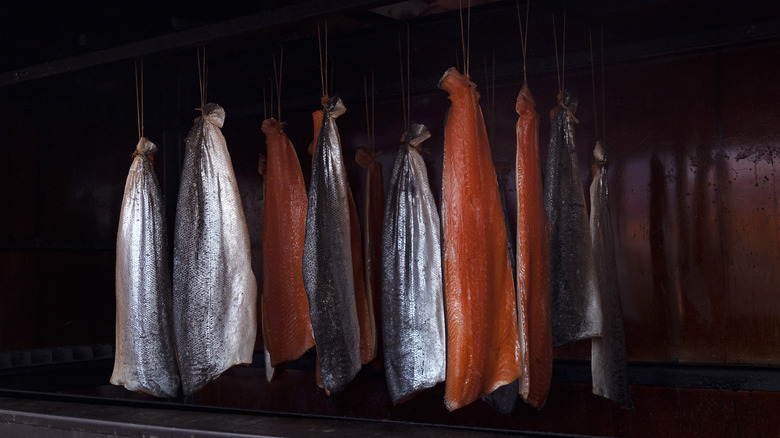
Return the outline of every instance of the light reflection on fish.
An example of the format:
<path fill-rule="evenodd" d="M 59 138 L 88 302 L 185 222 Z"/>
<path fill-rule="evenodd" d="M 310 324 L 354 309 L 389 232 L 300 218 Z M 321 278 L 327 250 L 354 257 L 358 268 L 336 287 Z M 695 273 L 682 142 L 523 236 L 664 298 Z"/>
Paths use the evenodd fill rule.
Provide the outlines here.
<path fill-rule="evenodd" d="M 551 289 L 553 344 L 559 346 L 573 341 L 595 337 L 601 335 L 601 307 L 594 276 L 588 218 L 577 159 L 574 127 L 577 98 L 565 89 L 554 112 L 549 145 L 545 183 L 545 207 L 551 226 Z"/>
<path fill-rule="evenodd" d="M 311 182 L 309 190 L 303 260 L 303 271 L 304 283 L 309 302 L 311 321 L 317 348 L 317 353 L 325 390 L 331 394 L 342 390 L 354 377 L 361 368 L 360 345 L 360 332 L 355 301 L 355 293 L 352 260 L 348 187 L 338 131 L 335 120 L 347 110 L 339 97 L 327 100 L 313 158 Z"/>
<path fill-rule="evenodd" d="M 180 382 L 173 340 L 171 272 L 163 199 L 153 165 L 149 158 L 156 153 L 157 147 L 144 137 L 138 143 L 126 182 L 119 223 L 116 260 L 116 348 L 114 369 L 110 381 L 113 385 L 124 385 L 127 389 L 170 398 L 177 396 Z"/>
<path fill-rule="evenodd" d="M 598 141 L 593 152 L 596 166 L 590 189 L 591 210 L 590 215 L 590 228 L 593 247 L 593 254 L 596 277 L 600 293 L 603 312 L 603 325 L 602 336 L 592 340 L 591 358 L 593 385 L 593 393 L 615 401 L 629 409 L 633 408 L 628 382 L 627 366 L 619 287 L 616 266 L 616 257 L 609 202 L 608 171 L 606 152 Z"/>
<path fill-rule="evenodd" d="M 250 242 L 240 197 L 225 139 L 220 130 L 224 122 L 225 112 L 219 105 L 211 103 L 204 106 L 202 116 L 197 119 L 186 140 L 186 148 L 177 208 L 174 247 L 174 323 L 177 351 L 185 396 L 192 394 L 233 365 L 251 363 L 256 335 L 256 314 L 257 284 L 251 268 Z"/>
<path fill-rule="evenodd" d="M 431 135 L 424 125 L 414 123 L 405 135 L 394 165 L 385 210 L 382 241 L 382 314 L 386 380 L 393 403 L 397 404 L 408 399 L 421 390 L 431 387 L 444 380 L 446 372 L 446 342 L 441 255 L 440 220 L 430 188 L 425 164 L 419 152 L 420 144 Z"/>

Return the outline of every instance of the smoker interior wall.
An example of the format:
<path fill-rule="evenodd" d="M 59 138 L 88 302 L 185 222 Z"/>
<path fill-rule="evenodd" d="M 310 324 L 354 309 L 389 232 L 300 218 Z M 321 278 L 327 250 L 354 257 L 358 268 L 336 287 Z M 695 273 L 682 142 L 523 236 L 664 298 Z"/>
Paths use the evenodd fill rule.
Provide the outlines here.
<path fill-rule="evenodd" d="M 606 114 L 606 146 L 611 155 L 610 179 L 628 356 L 631 361 L 780 364 L 780 297 L 776 296 L 780 263 L 780 221 L 775 170 L 780 148 L 780 87 L 777 83 L 780 65 L 771 62 L 780 47 L 776 43 L 606 67 Z M 76 83 L 97 84 L 120 69 L 93 69 L 53 77 L 1 91 L 0 123 L 0 351 L 114 341 L 114 242 L 124 183 L 136 139 L 131 66 L 125 65 L 112 90 L 81 101 L 63 101 L 54 90 Z M 146 91 L 146 134 L 163 149 L 155 164 L 165 193 L 169 222 L 172 227 L 184 137 L 196 114 L 197 84 L 172 75 Z M 251 235 L 255 272 L 261 285 L 262 178 L 257 174 L 257 154 L 265 149 L 260 127 L 262 113 L 231 113 L 231 96 L 216 93 L 210 98 L 227 108 L 225 132 L 238 180 Z M 446 94 L 430 83 L 430 92 L 413 96 L 412 119 L 428 125 L 434 135 L 424 145 L 435 197 L 439 203 L 444 119 L 448 105 Z M 746 394 L 688 396 L 675 389 L 636 389 L 650 398 L 659 397 L 672 403 L 664 418 L 674 417 L 675 411 L 704 403 L 708 418 L 718 419 L 735 402 L 755 416 L 774 404 L 772 396 Z M 497 85 L 494 100 L 484 107 L 496 161 L 514 161 L 514 99 L 521 86 L 519 79 Z M 577 143 L 583 187 L 589 182 L 590 152 L 595 140 L 590 71 L 567 71 L 566 85 L 579 91 Z M 350 182 L 358 202 L 362 200 L 363 172 L 354 162 L 355 149 L 366 144 L 363 101 L 347 101 L 348 112 L 339 119 Z M 402 129 L 400 101 L 376 102 L 377 147 L 382 149 L 386 183 Z M 318 108 L 318 97 L 313 95 L 311 108 L 282 110 L 306 175 L 312 158 L 304 151 L 313 136 L 310 112 Z M 541 116 L 542 153 L 545 157 L 550 109 L 554 106 L 557 83 L 554 73 L 528 76 Z M 588 358 L 590 345 L 583 343 L 556 350 L 557 358 Z M 640 421 L 608 409 L 599 414 L 617 425 L 633 422 L 633 431 L 643 430 Z M 26 93 L 51 92 L 51 106 L 25 105 Z M 565 426 L 568 431 L 585 430 L 586 417 Z M 486 100 L 484 73 L 471 72 Z M 550 397 L 565 411 L 562 394 L 556 385 Z M 552 419 L 536 424 L 543 430 L 560 429 Z M 244 385 L 214 396 L 222 401 Z M 587 388 L 566 397 L 581 401 Z M 507 199 L 515 198 L 511 177 Z"/>

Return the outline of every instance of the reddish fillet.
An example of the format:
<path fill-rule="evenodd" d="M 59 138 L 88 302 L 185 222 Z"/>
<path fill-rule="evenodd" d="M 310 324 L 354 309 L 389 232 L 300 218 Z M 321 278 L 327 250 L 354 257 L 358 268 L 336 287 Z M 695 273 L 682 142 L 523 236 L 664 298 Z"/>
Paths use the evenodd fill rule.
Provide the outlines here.
<path fill-rule="evenodd" d="M 366 170 L 366 185 L 364 206 L 363 242 L 366 294 L 371 306 L 371 311 L 374 321 L 375 333 L 375 351 L 377 360 L 374 364 L 377 368 L 381 368 L 383 363 L 382 354 L 381 311 L 382 313 L 381 294 L 382 270 L 382 231 L 385 205 L 382 165 L 375 159 L 378 153 L 371 152 L 364 148 L 360 148 L 356 155 L 356 162 Z"/>
<path fill-rule="evenodd" d="M 452 67 L 442 77 L 438 86 L 450 94 L 451 105 L 445 128 L 442 211 L 444 243 L 444 276 L 447 319 L 447 370 L 445 402 L 448 409 L 453 410 L 469 404 L 518 378 L 520 373 L 519 357 L 520 353 L 515 295 L 506 237 L 506 230 L 495 173 L 476 86 Z"/>
<path fill-rule="evenodd" d="M 283 124 L 274 119 L 266 119 L 262 125 L 267 144 L 267 158 L 265 174 L 265 203 L 263 223 L 263 271 L 262 326 L 265 346 L 270 358 L 270 364 L 274 367 L 283 362 L 297 359 L 315 344 L 312 329 L 307 295 L 304 286 L 302 272 L 302 260 L 307 208 L 307 194 L 298 157 L 291 142 L 283 131 Z"/>
<path fill-rule="evenodd" d="M 552 373 L 552 335 L 550 285 L 550 229 L 544 206 L 539 146 L 539 116 L 535 109 L 535 102 L 528 87 L 524 84 L 517 98 L 516 109 L 519 116 L 516 127 L 517 143 L 516 162 L 517 204 L 517 294 L 521 357 L 520 394 L 527 403 L 538 409 L 544 406 L 549 391 Z"/>

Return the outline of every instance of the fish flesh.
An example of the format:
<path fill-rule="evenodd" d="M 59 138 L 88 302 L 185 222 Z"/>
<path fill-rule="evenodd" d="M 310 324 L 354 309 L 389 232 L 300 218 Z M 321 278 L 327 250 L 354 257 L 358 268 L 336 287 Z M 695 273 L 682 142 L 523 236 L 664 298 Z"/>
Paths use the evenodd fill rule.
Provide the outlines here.
<path fill-rule="evenodd" d="M 595 281 L 588 219 L 576 152 L 574 127 L 577 98 L 571 91 L 564 90 L 553 118 L 548 152 L 544 190 L 545 209 L 550 223 L 551 235 L 550 249 L 551 257 L 551 306 L 553 346 L 559 346 L 575 341 L 600 336 L 602 323 L 599 296 Z"/>
<path fill-rule="evenodd" d="M 626 353 L 616 263 L 616 258 L 610 208 L 608 181 L 608 163 L 605 150 L 598 141 L 594 149 L 595 173 L 590 188 L 590 229 L 593 247 L 593 257 L 598 287 L 600 292 L 603 314 L 603 328 L 601 337 L 592 340 L 591 355 L 593 386 L 593 393 L 615 401 L 627 408 L 633 409 L 628 380 Z"/>
<path fill-rule="evenodd" d="M 528 87 L 525 83 L 517 97 L 516 110 L 519 116 L 516 126 L 517 147 L 516 156 L 517 235 L 516 239 L 517 257 L 517 298 L 521 353 L 520 395 L 526 403 L 538 409 L 544 406 L 550 388 L 552 373 L 552 340 L 550 264 L 550 227 L 544 207 L 541 165 L 539 150 L 539 116 L 535 109 L 535 102 Z"/>
<path fill-rule="evenodd" d="M 366 185 L 364 203 L 363 243 L 365 281 L 367 302 L 371 302 L 370 312 L 374 322 L 374 353 L 376 366 L 381 368 L 383 363 L 382 352 L 381 286 L 382 282 L 382 239 L 384 212 L 385 208 L 383 174 L 382 164 L 376 160 L 377 153 L 369 151 L 365 148 L 360 148 L 356 155 L 356 162 L 362 167 L 366 169 Z"/>
<path fill-rule="evenodd" d="M 133 160 L 126 181 L 117 237 L 116 270 L 116 348 L 114 367 L 110 382 L 115 385 L 122 385 L 130 390 L 143 392 L 159 397 L 173 398 L 178 395 L 180 382 L 173 337 L 171 273 L 164 204 L 158 181 L 150 158 L 157 152 L 157 146 L 142 136 L 136 147 Z"/>
<path fill-rule="evenodd" d="M 394 405 L 407 400 L 420 391 L 444 381 L 446 373 L 446 340 L 441 255 L 440 220 L 429 184 L 426 167 L 419 150 L 423 141 L 431 136 L 425 125 L 413 123 L 405 135 L 393 168 L 385 211 L 382 233 L 382 311 L 385 371 L 388 388 Z"/>
<path fill-rule="evenodd" d="M 251 268 L 250 241 L 239 192 L 226 142 L 221 130 L 225 119 L 225 111 L 221 106 L 211 103 L 204 106 L 202 116 L 198 118 L 186 139 L 186 147 L 175 222 L 173 286 L 173 310 L 177 352 L 184 395 L 191 395 L 234 364 L 251 364 L 257 329 L 256 307 L 257 297 L 257 283 Z"/>
<path fill-rule="evenodd" d="M 309 302 L 310 316 L 317 348 L 317 353 L 325 390 L 331 394 L 342 390 L 354 377 L 361 368 L 360 335 L 355 297 L 351 239 L 347 240 L 344 236 L 351 236 L 348 188 L 338 131 L 335 119 L 347 111 L 340 98 L 334 97 L 327 100 L 313 158 L 311 181 L 309 191 L 303 259 L 303 271 L 304 283 Z"/>
<path fill-rule="evenodd" d="M 362 364 L 367 364 L 376 358 L 377 348 L 377 332 L 374 313 L 369 309 L 373 309 L 372 297 L 369 293 L 365 278 L 365 274 L 359 217 L 351 189 L 347 183 L 347 191 L 350 225 L 350 237 L 356 309 L 358 317 L 358 324 L 360 328 L 360 355 Z M 314 132 L 319 133 L 321 128 L 324 113 L 321 109 L 313 112 Z M 317 137 L 309 144 L 309 151 L 313 157 L 317 146 Z"/>
<path fill-rule="evenodd" d="M 262 130 L 266 136 L 267 158 L 264 183 L 265 195 L 265 204 L 263 222 L 263 283 L 262 306 L 262 329 L 264 344 L 268 354 L 271 368 L 281 363 L 297 359 L 315 345 L 309 312 L 309 305 L 303 281 L 302 267 L 306 214 L 308 201 L 302 171 L 295 149 L 283 129 L 284 124 L 272 118 L 262 122 Z"/>
<path fill-rule="evenodd" d="M 502 161 L 494 163 L 495 167 L 503 215 L 505 224 L 510 263 L 513 279 L 516 279 L 515 248 L 515 241 L 508 213 L 506 197 L 505 193 L 507 188 L 507 175 L 512 169 L 510 164 Z M 483 400 L 492 406 L 499 412 L 503 414 L 509 414 L 513 412 L 516 407 L 519 389 L 519 381 L 516 380 L 506 385 L 500 387 L 491 393 L 483 397 Z M 515 290 L 517 289 L 516 280 L 515 282 Z"/>
<path fill-rule="evenodd" d="M 444 262 L 444 280 L 447 317 L 447 370 L 445 394 L 445 404 L 449 410 L 455 410 L 472 402 L 519 377 L 520 372 L 517 315 L 515 295 L 507 245 L 506 228 L 502 212 L 495 173 L 476 86 L 451 67 L 439 81 L 439 87 L 448 92 L 452 103 L 445 126 L 442 207 Z"/>
<path fill-rule="evenodd" d="M 359 217 L 352 193 L 351 188 L 347 185 L 350 227 L 350 240 L 354 281 L 355 302 L 360 333 L 360 355 L 362 364 L 369 364 L 376 356 L 376 328 L 373 316 L 371 297 L 367 293 L 365 278 L 361 232 Z"/>

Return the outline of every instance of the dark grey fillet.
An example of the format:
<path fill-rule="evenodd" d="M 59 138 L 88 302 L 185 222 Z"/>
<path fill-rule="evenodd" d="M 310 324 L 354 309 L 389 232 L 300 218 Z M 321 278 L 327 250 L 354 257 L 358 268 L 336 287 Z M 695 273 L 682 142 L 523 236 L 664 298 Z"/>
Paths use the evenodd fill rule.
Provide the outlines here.
<path fill-rule="evenodd" d="M 611 219 L 608 182 L 608 170 L 606 154 L 601 144 L 597 141 L 594 153 L 597 169 L 590 186 L 590 199 L 591 203 L 590 226 L 593 248 L 593 256 L 597 283 L 601 296 L 603 315 L 602 337 L 593 339 L 592 343 L 591 358 L 593 385 L 593 393 L 617 402 L 629 409 L 633 408 L 628 382 L 627 365 L 620 296 L 617 273 L 613 232 Z"/>
<path fill-rule="evenodd" d="M 170 257 L 167 236 L 163 198 L 152 163 L 147 156 L 153 155 L 158 148 L 146 138 L 141 138 L 136 148 L 135 156 L 127 178 L 121 210 L 117 238 L 116 270 L 116 348 L 114 369 L 110 381 L 113 385 L 123 385 L 130 390 L 143 392 L 160 397 L 172 398 L 177 396 L 179 387 L 179 376 L 173 339 Z"/>
<path fill-rule="evenodd" d="M 335 119 L 344 113 L 346 109 L 338 96 L 327 101 L 313 159 L 311 181 L 309 191 L 303 259 L 303 279 L 308 298 L 311 319 L 325 390 L 331 394 L 340 391 L 351 381 L 361 368 L 359 344 L 359 332 L 353 278 L 347 179 L 341 151 L 340 139 Z"/>
<path fill-rule="evenodd" d="M 514 228 L 511 224 L 508 213 L 506 197 L 507 179 L 507 172 L 512 169 L 507 163 L 496 163 L 497 180 L 500 193 L 500 198 L 507 231 L 507 246 L 509 251 L 510 263 L 516 292 L 517 289 L 516 258 Z M 503 414 L 509 414 L 513 412 L 516 406 L 519 394 L 519 378 L 510 383 L 502 386 L 482 398 L 486 402 L 499 412 Z"/>
<path fill-rule="evenodd" d="M 566 89 L 552 123 L 544 187 L 545 205 L 551 228 L 551 311 L 554 346 L 560 346 L 573 341 L 595 337 L 601 334 L 601 309 L 598 291 L 595 284 L 588 218 L 576 152 L 573 114 L 576 110 L 577 99 Z"/>
<path fill-rule="evenodd" d="M 224 122 L 225 112 L 218 104 L 207 104 L 186 139 L 186 148 L 177 206 L 174 245 L 174 329 L 184 395 L 190 395 L 233 365 L 251 363 L 256 335 L 256 314 L 257 284 L 252 270 L 249 237 L 240 197 L 225 139 L 220 130 Z"/>
<path fill-rule="evenodd" d="M 406 141 L 401 146 L 393 168 L 383 225 L 382 252 L 382 314 L 386 380 L 393 404 L 397 404 L 408 399 L 418 392 L 444 381 L 446 373 L 446 342 L 442 268 L 440 218 L 430 188 L 425 164 L 418 150 L 419 143 L 430 137 L 428 129 L 422 124 L 413 124 L 405 136 Z"/>

